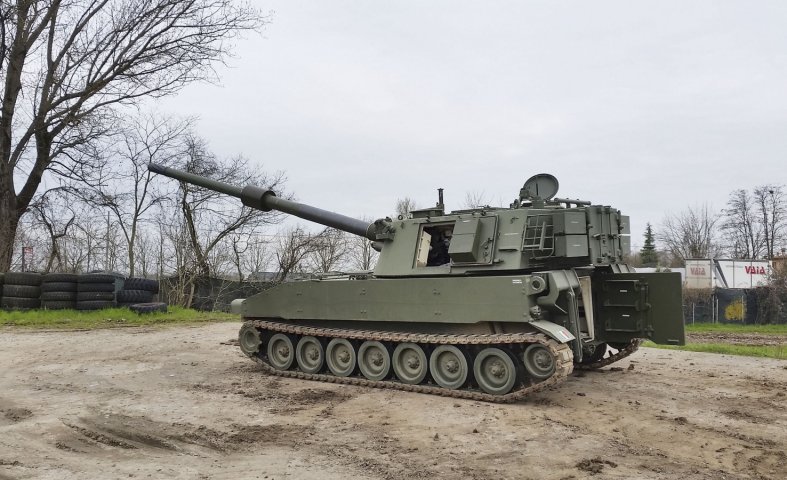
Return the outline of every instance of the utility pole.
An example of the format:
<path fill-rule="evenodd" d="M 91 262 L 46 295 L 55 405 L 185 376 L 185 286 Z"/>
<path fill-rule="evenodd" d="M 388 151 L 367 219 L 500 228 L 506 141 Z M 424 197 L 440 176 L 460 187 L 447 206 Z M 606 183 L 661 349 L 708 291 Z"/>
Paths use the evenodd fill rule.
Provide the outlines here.
<path fill-rule="evenodd" d="M 106 231 L 105 246 L 105 256 L 104 271 L 110 271 L 109 264 L 109 249 L 110 227 L 110 213 L 107 211 Z"/>

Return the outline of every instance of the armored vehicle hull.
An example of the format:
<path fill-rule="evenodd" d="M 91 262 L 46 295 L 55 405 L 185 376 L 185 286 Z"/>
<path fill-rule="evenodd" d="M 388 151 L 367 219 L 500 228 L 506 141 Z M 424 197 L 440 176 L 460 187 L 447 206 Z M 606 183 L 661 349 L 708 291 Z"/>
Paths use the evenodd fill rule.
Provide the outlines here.
<path fill-rule="evenodd" d="M 628 218 L 612 208 L 581 201 L 554 199 L 558 181 L 548 174 L 539 174 L 529 179 L 509 208 L 486 207 L 445 213 L 441 194 L 437 206 L 370 223 L 277 197 L 273 192 L 255 186 L 235 187 L 175 169 L 151 165 L 151 171 L 240 198 L 245 206 L 266 210 L 274 209 L 367 238 L 381 253 L 374 271 L 283 283 L 248 298 L 233 301 L 233 310 L 245 320 L 239 334 L 240 349 L 271 374 L 304 379 L 397 389 L 499 402 L 513 401 L 566 379 L 574 368 L 599 368 L 634 353 L 643 338 L 667 345 L 684 343 L 680 274 L 674 273 L 637 273 L 622 262 L 629 249 Z"/>
<path fill-rule="evenodd" d="M 608 365 L 635 352 L 643 337 L 674 344 L 682 343 L 682 319 L 678 302 L 658 296 L 680 288 L 679 273 L 648 274 L 599 272 L 581 277 L 571 270 L 539 272 L 535 274 L 480 277 L 394 279 L 355 275 L 284 283 L 233 305 L 246 321 L 240 331 L 240 348 L 272 374 L 298 378 L 413 391 L 496 402 L 511 402 L 566 379 L 575 367 L 589 369 Z M 580 298 L 579 337 L 558 323 L 547 320 L 550 311 L 540 309 L 553 276 L 572 279 L 586 286 L 586 298 Z M 593 325 L 588 325 L 585 308 L 594 309 Z M 578 347 L 584 353 L 580 359 L 573 353 Z"/>

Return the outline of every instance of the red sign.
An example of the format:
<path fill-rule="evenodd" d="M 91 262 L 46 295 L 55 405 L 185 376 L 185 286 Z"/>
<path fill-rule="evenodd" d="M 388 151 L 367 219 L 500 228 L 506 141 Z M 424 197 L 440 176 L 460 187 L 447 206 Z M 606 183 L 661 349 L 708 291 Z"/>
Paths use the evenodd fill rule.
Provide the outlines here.
<path fill-rule="evenodd" d="M 754 275 L 756 274 L 761 275 L 765 275 L 766 273 L 764 266 L 747 265 L 749 266 L 744 266 L 745 271 L 747 274 Z"/>

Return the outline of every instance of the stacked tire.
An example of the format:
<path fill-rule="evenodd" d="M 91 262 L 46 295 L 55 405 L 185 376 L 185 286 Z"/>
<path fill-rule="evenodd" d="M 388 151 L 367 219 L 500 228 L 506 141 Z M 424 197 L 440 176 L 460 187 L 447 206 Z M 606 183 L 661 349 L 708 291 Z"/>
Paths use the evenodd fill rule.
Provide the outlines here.
<path fill-rule="evenodd" d="M 60 273 L 50 273 L 43 276 L 41 287 L 41 307 L 45 309 L 55 310 L 64 309 L 76 309 L 78 282 L 78 275 L 74 274 Z"/>
<path fill-rule="evenodd" d="M 116 287 L 116 277 L 109 274 L 90 273 L 92 274 L 83 274 L 78 276 L 76 303 L 76 310 L 98 310 L 108 308 L 114 308 L 116 305 L 115 297 Z"/>
<path fill-rule="evenodd" d="M 38 273 L 23 272 L 8 272 L 3 276 L 2 295 L 0 299 L 0 307 L 9 310 L 27 310 L 40 308 L 41 304 L 40 296 L 41 292 L 42 275 Z"/>
<path fill-rule="evenodd" d="M 117 300 L 118 306 L 126 307 L 137 313 L 167 312 L 167 304 L 154 301 L 156 295 L 159 291 L 159 281 L 132 277 L 125 280 L 123 289 L 117 292 Z"/>

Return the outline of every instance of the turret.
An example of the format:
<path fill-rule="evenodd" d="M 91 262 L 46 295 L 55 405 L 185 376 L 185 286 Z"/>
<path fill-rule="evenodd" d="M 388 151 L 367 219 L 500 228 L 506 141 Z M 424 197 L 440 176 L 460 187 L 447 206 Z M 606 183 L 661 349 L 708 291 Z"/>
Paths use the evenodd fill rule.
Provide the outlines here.
<path fill-rule="evenodd" d="M 527 181 L 510 207 L 482 207 L 450 212 L 445 211 L 441 189 L 436 207 L 412 211 L 407 216 L 399 215 L 397 219 L 379 219 L 371 223 L 304 204 L 277 197 L 273 191 L 252 185 L 238 187 L 173 168 L 150 164 L 150 171 L 238 198 L 247 206 L 265 211 L 276 210 L 369 239 L 381 254 L 373 272 L 377 277 L 406 277 L 491 275 L 504 272 L 519 273 L 590 266 L 613 266 L 622 262 L 629 251 L 629 235 L 628 218 L 610 206 L 592 205 L 586 201 L 556 198 L 558 180 L 550 174 L 537 174 Z"/>
<path fill-rule="evenodd" d="M 148 169 L 152 172 L 238 198 L 247 206 L 253 208 L 264 211 L 274 210 L 293 215 L 300 218 L 376 241 L 391 238 L 394 233 L 389 219 L 379 219 L 371 223 L 301 203 L 277 197 L 275 193 L 271 190 L 252 185 L 241 187 L 235 186 L 177 169 L 150 163 Z"/>

